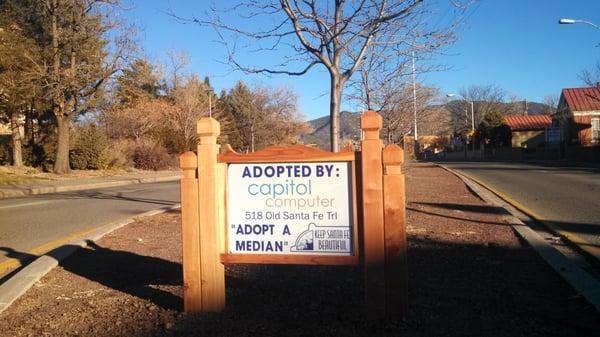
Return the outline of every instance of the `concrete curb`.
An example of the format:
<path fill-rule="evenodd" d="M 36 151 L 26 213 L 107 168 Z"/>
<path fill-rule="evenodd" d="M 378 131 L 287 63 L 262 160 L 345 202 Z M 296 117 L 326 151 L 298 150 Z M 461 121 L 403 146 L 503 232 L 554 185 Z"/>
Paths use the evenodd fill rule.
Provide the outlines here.
<path fill-rule="evenodd" d="M 481 186 L 469 178 L 439 163 L 433 163 L 436 165 L 455 175 L 465 183 L 471 191 L 487 203 L 499 207 L 505 221 L 512 226 L 516 233 L 532 247 L 559 275 L 591 304 L 600 313 L 600 282 L 586 272 L 570 260 L 551 245 L 538 234 L 517 217 L 517 212 L 516 208 L 505 201 L 489 190 Z"/>
<path fill-rule="evenodd" d="M 39 257 L 5 282 L 0 287 L 0 314 L 35 284 L 39 280 L 61 262 L 79 249 L 87 246 L 88 241 L 96 241 L 100 239 L 104 236 L 124 226 L 133 222 L 135 218 L 151 216 L 163 213 L 172 210 L 179 209 L 181 205 L 177 205 L 169 207 L 164 207 L 159 209 L 146 212 L 125 220 L 109 224 L 100 228 L 77 239 L 69 244 L 59 247 Z"/>
<path fill-rule="evenodd" d="M 177 181 L 181 179 L 181 175 L 174 175 L 172 176 L 153 177 L 141 178 L 134 178 L 123 180 L 115 180 L 103 182 L 86 183 L 75 185 L 44 186 L 14 190 L 8 190 L 0 191 L 0 199 L 30 196 L 31 195 L 49 194 L 56 193 L 77 191 L 104 188 L 122 186 L 135 184 L 154 183 L 162 182 Z"/>

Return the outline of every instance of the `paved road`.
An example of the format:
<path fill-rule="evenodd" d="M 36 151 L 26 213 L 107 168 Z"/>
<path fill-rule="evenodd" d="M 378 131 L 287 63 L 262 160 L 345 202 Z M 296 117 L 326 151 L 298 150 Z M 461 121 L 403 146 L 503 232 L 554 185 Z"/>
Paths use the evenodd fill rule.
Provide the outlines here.
<path fill-rule="evenodd" d="M 600 169 L 568 167 L 555 167 L 516 163 L 453 162 L 443 164 L 481 182 L 508 200 L 534 217 L 556 226 L 573 241 L 600 259 Z"/>
<path fill-rule="evenodd" d="M 51 249 L 53 245 L 72 234 L 85 232 L 106 224 L 126 219 L 141 213 L 179 203 L 179 182 L 167 182 L 163 183 L 139 184 L 103 189 L 34 196 L 24 198 L 0 200 L 0 266 L 9 264 L 7 255 L 37 253 Z"/>

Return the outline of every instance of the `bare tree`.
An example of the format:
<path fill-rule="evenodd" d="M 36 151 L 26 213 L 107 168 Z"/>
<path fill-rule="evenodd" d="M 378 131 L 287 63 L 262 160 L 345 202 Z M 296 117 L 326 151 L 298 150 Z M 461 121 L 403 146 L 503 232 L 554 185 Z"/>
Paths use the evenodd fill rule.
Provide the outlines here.
<path fill-rule="evenodd" d="M 400 141 L 404 135 L 410 133 L 414 122 L 414 103 L 413 87 L 412 83 L 405 83 L 403 86 L 395 88 L 385 88 L 383 96 L 385 99 L 385 104 L 379 111 L 383 119 L 383 131 L 388 143 L 395 143 Z M 437 92 L 434 88 L 426 87 L 419 84 L 416 88 L 416 103 L 419 119 L 424 118 L 423 113 L 428 112 L 427 107 L 433 98 L 436 96 Z"/>
<path fill-rule="evenodd" d="M 549 115 L 555 113 L 557 109 L 560 97 L 558 94 L 550 94 L 552 95 L 548 95 L 543 98 L 543 102 L 546 106 L 543 111 L 544 114 L 548 114 Z"/>
<path fill-rule="evenodd" d="M 116 105 L 105 108 L 102 115 L 102 121 L 107 131 L 109 137 L 115 139 L 132 139 L 138 144 L 143 137 L 151 134 L 162 125 L 164 125 L 163 114 L 169 114 L 173 109 L 173 105 L 161 99 L 156 99 L 149 98 L 137 101 L 132 106 L 124 106 Z"/>
<path fill-rule="evenodd" d="M 597 86 L 600 81 L 600 61 L 596 62 L 595 66 L 589 69 L 583 69 L 579 75 L 579 78 L 588 86 L 592 87 Z"/>
<path fill-rule="evenodd" d="M 190 59 L 188 53 L 182 49 L 182 51 L 168 50 L 167 55 L 169 60 L 169 64 L 170 78 L 172 89 L 173 90 L 177 89 L 185 75 L 181 73 L 189 63 Z"/>
<path fill-rule="evenodd" d="M 451 20 L 445 21 L 443 17 L 439 18 L 438 24 L 432 24 L 433 5 L 426 4 L 421 0 L 392 1 L 380 0 L 367 0 L 320 2 L 315 0 L 293 1 L 288 0 L 254 1 L 247 0 L 223 10 L 213 9 L 208 18 L 196 18 L 190 19 L 200 24 L 215 28 L 221 35 L 223 43 L 227 46 L 229 63 L 235 68 L 250 73 L 283 74 L 296 76 L 305 74 L 316 65 L 323 65 L 329 73 L 330 87 L 331 151 L 338 151 L 340 105 L 344 88 L 347 82 L 361 65 L 370 47 L 385 54 L 375 54 L 374 62 L 378 62 L 400 49 L 412 48 L 416 45 L 438 45 L 452 37 L 452 31 L 457 22 L 456 18 L 464 12 L 466 5 L 457 0 L 451 0 L 452 10 Z M 263 67 L 255 67 L 241 64 L 236 55 L 241 44 L 242 49 L 268 53 L 281 48 L 289 48 L 290 52 L 279 64 Z M 262 20 L 260 24 L 244 26 L 229 23 L 223 18 L 232 16 L 243 17 L 245 22 L 253 19 Z M 262 29 L 248 29 L 243 27 L 264 27 L 264 22 L 273 22 L 272 26 Z M 382 46 L 396 46 L 387 49 Z M 233 37 L 225 36 L 232 33 Z M 449 17 L 446 11 L 445 18 Z"/>
<path fill-rule="evenodd" d="M 476 128 L 490 112 L 501 112 L 503 115 L 515 113 L 511 110 L 520 109 L 518 104 L 507 105 L 506 100 L 507 94 L 505 90 L 495 85 L 474 85 L 460 90 L 460 95 L 468 101 L 458 102 L 451 105 L 455 124 L 456 131 L 464 131 L 471 128 L 471 118 L 473 118 L 473 123 Z M 471 114 L 469 102 L 473 102 L 473 117 Z M 462 123 L 462 112 L 465 112 L 464 123 Z"/>
<path fill-rule="evenodd" d="M 182 78 L 178 78 L 174 75 L 172 79 L 174 88 L 169 94 L 174 104 L 172 109 L 163 111 L 164 121 L 174 130 L 183 137 L 183 145 L 184 149 L 189 150 L 193 149 L 197 143 L 197 138 L 196 125 L 199 118 L 203 116 L 208 116 L 209 112 L 208 99 L 209 91 L 209 87 L 199 79 L 197 75 L 193 75 Z"/>
<path fill-rule="evenodd" d="M 309 132 L 309 128 L 308 124 L 302 121 L 302 117 L 298 108 L 298 95 L 291 89 L 287 87 L 278 87 L 274 88 L 262 87 L 258 87 L 254 90 L 255 102 L 258 108 L 265 116 L 259 133 L 262 139 L 262 143 L 266 145 L 296 143 L 300 135 Z"/>

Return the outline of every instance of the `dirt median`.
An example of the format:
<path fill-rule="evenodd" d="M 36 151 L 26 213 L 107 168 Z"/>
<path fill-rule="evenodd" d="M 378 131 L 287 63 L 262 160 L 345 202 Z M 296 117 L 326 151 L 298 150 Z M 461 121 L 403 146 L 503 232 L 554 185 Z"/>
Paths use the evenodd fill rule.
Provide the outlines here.
<path fill-rule="evenodd" d="M 510 226 L 504 223 L 493 206 L 487 205 L 469 192 L 461 181 L 446 171 L 428 164 L 415 164 L 407 169 L 409 262 L 409 313 L 404 319 L 370 322 L 363 320 L 362 272 L 360 268 L 321 266 L 272 266 L 228 265 L 226 269 L 227 309 L 222 314 L 182 315 L 180 212 L 173 212 L 139 220 L 107 236 L 65 260 L 4 312 L 0 316 L 0 336 L 363 336 L 600 336 L 600 315 L 580 297 L 528 247 L 519 241 Z"/>

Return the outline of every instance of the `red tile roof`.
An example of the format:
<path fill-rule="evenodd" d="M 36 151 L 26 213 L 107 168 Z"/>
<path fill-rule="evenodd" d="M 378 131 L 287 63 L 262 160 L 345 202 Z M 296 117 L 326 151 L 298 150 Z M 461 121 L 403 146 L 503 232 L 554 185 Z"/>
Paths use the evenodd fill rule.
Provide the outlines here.
<path fill-rule="evenodd" d="M 506 124 L 510 127 L 511 131 L 536 130 L 542 130 L 547 127 L 551 127 L 552 123 L 552 118 L 548 115 L 521 115 L 519 116 L 506 116 L 504 117 Z"/>
<path fill-rule="evenodd" d="M 600 111 L 600 86 L 595 87 L 579 88 L 566 88 L 562 90 L 562 94 L 564 97 L 569 108 L 572 112 L 583 111 L 593 111 L 595 110 Z"/>

